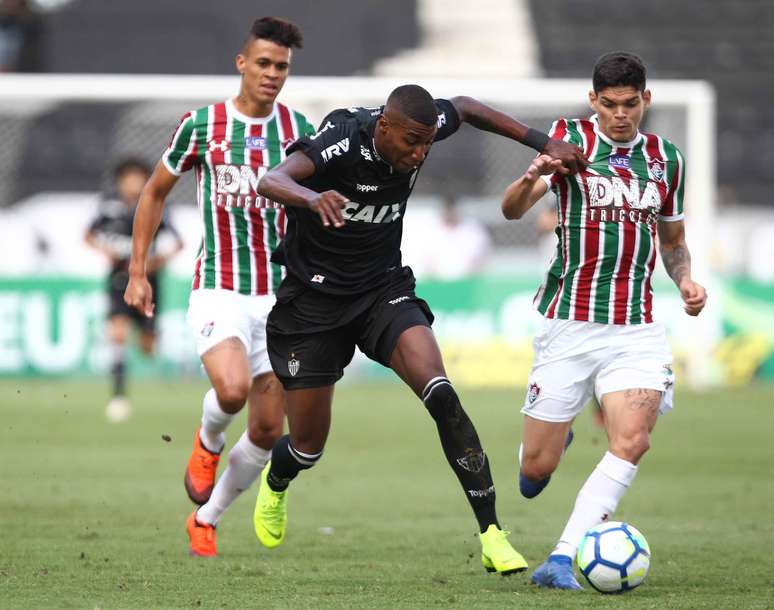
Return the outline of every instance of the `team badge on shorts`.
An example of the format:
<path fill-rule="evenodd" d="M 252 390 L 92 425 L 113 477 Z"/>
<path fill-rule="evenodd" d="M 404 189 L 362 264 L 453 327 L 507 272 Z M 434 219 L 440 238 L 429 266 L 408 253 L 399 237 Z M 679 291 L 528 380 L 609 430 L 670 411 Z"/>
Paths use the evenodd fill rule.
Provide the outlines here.
<path fill-rule="evenodd" d="M 473 473 L 477 473 L 481 471 L 485 464 L 486 460 L 486 456 L 484 452 L 469 452 L 466 456 L 456 459 L 457 463 L 466 470 Z"/>
<path fill-rule="evenodd" d="M 206 337 L 210 337 L 213 331 L 214 327 L 214 321 L 210 321 L 206 323 L 205 323 L 200 332 L 201 336 Z"/>
<path fill-rule="evenodd" d="M 527 396 L 528 401 L 531 405 L 536 401 L 539 396 L 541 389 L 537 383 L 534 382 L 529 385 Z"/>
<path fill-rule="evenodd" d="M 300 361 L 295 358 L 294 354 L 291 354 L 291 358 L 288 362 L 288 369 L 291 376 L 295 377 L 300 369 Z"/>
<path fill-rule="evenodd" d="M 665 390 L 670 389 L 674 384 L 674 373 L 671 364 L 664 364 L 662 370 L 665 377 L 664 382 L 664 386 Z"/>

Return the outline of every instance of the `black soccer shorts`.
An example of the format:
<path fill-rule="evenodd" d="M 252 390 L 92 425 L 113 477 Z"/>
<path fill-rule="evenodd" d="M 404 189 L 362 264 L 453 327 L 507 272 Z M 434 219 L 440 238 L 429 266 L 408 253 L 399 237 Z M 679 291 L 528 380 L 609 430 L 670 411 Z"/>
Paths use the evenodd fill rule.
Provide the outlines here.
<path fill-rule="evenodd" d="M 427 303 L 415 294 L 415 280 L 410 268 L 404 267 L 390 273 L 389 281 L 369 292 L 357 295 L 330 295 L 310 289 L 290 274 L 283 281 L 277 293 L 277 302 L 267 318 L 267 345 L 272 368 L 286 390 L 330 386 L 342 378 L 344 369 L 351 361 L 356 345 L 368 357 L 388 367 L 392 353 L 402 332 L 414 326 L 431 326 L 434 317 Z"/>
<path fill-rule="evenodd" d="M 109 308 L 108 313 L 108 318 L 120 315 L 130 317 L 142 331 L 155 333 L 156 329 L 156 316 L 158 312 L 159 289 L 157 276 L 153 273 L 147 277 L 153 291 L 154 301 L 157 303 L 154 317 L 149 318 L 135 309 L 126 304 L 123 297 L 128 281 L 128 272 L 122 271 L 116 271 L 111 273 L 108 279 Z"/>

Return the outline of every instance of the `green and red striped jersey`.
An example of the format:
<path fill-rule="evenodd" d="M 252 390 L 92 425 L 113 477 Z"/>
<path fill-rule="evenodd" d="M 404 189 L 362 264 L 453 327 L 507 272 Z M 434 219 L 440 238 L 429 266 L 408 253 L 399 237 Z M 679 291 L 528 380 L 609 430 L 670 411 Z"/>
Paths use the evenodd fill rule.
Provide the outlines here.
<path fill-rule="evenodd" d="M 589 120 L 558 120 L 553 125 L 549 135 L 579 145 L 591 160 L 587 169 L 573 176 L 552 175 L 544 177 L 557 197 L 558 220 L 556 230 L 558 245 L 545 280 L 535 297 L 536 308 L 546 317 L 611 324 L 637 324 L 653 322 L 651 281 L 656 259 L 656 222 L 682 220 L 685 167 L 681 153 L 670 141 L 653 134 L 638 133 L 630 143 L 618 143 L 606 137 L 593 117 Z"/>
<path fill-rule="evenodd" d="M 233 290 L 242 294 L 259 295 L 274 294 L 284 275 L 284 269 L 269 259 L 286 231 L 286 215 L 283 207 L 257 194 L 256 187 L 263 174 L 284 159 L 286 148 L 299 137 L 314 133 L 314 128 L 302 114 L 276 101 L 271 115 L 263 118 L 248 117 L 237 111 L 231 99 L 184 114 L 162 159 L 167 169 L 176 176 L 194 168 L 196 173 L 198 203 L 203 227 L 202 242 L 195 266 L 192 289 L 215 288 Z"/>

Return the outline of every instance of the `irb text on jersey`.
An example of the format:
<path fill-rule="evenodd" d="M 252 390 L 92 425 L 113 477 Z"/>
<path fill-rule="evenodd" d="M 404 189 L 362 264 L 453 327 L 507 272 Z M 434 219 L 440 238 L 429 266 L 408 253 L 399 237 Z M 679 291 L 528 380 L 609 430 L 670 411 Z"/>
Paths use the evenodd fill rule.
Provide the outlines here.
<path fill-rule="evenodd" d="M 349 151 L 349 138 L 345 138 L 334 144 L 329 146 L 322 151 L 321 154 L 324 162 L 330 161 L 333 156 L 339 156 L 343 153 Z"/>
<path fill-rule="evenodd" d="M 347 221 L 375 223 L 389 223 L 398 220 L 401 216 L 401 203 L 382 205 L 366 205 L 355 202 L 348 202 L 346 206 L 342 211 L 342 215 Z"/>

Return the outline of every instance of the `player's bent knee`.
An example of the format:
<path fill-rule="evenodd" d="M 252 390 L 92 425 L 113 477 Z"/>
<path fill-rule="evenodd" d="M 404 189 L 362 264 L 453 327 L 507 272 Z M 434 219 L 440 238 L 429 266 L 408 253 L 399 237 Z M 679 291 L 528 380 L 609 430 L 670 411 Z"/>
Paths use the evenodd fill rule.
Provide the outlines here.
<path fill-rule="evenodd" d="M 610 451 L 615 455 L 633 464 L 637 464 L 642 457 L 650 448 L 650 433 L 646 430 L 640 430 L 631 434 L 623 435 L 611 440 L 610 445 Z"/>
<path fill-rule="evenodd" d="M 448 379 L 444 377 L 436 377 L 429 382 L 425 387 L 422 394 L 422 400 L 432 417 L 437 421 L 441 419 L 446 420 L 456 420 L 460 418 L 462 414 L 462 407 L 456 392 Z"/>
<path fill-rule="evenodd" d="M 531 459 L 527 456 L 524 456 L 521 466 L 521 474 L 530 480 L 535 482 L 544 480 L 553 473 L 558 465 L 558 461 L 554 461 L 545 459 Z"/>
<path fill-rule="evenodd" d="M 267 422 L 263 421 L 255 422 L 248 423 L 248 439 L 256 446 L 266 449 L 271 449 L 283 433 L 283 423 L 281 419 L 277 422 Z"/>
<path fill-rule="evenodd" d="M 237 413 L 244 405 L 247 399 L 249 388 L 248 383 L 233 382 L 217 383 L 215 390 L 218 401 L 222 409 L 228 413 Z"/>

